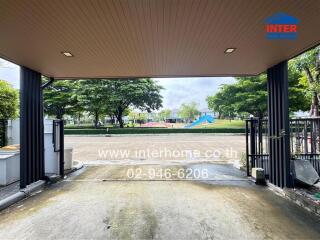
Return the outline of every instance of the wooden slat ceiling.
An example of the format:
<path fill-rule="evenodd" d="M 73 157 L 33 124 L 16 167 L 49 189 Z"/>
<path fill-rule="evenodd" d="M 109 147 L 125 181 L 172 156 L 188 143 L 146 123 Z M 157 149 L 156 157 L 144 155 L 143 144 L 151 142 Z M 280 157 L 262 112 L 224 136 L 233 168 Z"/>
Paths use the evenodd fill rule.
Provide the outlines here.
<path fill-rule="evenodd" d="M 320 0 L 126 0 L 0 0 L 0 56 L 13 62 L 41 72 L 45 75 L 58 78 L 97 77 L 139 77 L 146 76 L 153 77 L 176 76 L 222 76 L 253 75 L 263 72 L 269 67 L 293 56 L 319 43 L 320 39 Z M 294 41 L 284 40 L 266 40 L 264 19 L 278 12 L 284 12 L 299 19 L 298 39 Z M 228 55 L 223 52 L 230 47 L 237 48 L 235 52 Z M 70 52 L 75 56 L 68 58 L 62 55 L 61 50 Z"/>

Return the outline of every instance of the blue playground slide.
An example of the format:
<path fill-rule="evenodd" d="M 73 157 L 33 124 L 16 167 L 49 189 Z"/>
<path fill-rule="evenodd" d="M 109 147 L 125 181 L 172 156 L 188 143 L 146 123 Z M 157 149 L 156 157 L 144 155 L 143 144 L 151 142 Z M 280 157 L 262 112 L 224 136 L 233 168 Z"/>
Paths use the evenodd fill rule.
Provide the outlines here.
<path fill-rule="evenodd" d="M 201 117 L 197 120 L 190 124 L 184 127 L 187 128 L 191 128 L 203 123 L 207 122 L 209 123 L 213 123 L 215 120 L 215 118 L 210 115 L 205 115 Z"/>

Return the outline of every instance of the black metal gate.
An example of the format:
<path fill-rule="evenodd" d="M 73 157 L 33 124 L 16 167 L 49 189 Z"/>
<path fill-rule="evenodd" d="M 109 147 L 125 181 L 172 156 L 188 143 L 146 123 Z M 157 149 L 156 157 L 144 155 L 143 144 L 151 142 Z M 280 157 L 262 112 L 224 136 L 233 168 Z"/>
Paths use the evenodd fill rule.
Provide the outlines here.
<path fill-rule="evenodd" d="M 8 121 L 6 120 L 0 119 L 0 147 L 3 147 L 7 145 L 7 125 Z"/>
<path fill-rule="evenodd" d="M 59 152 L 59 173 L 62 178 L 64 175 L 64 121 L 62 120 L 53 120 L 53 140 L 52 138 L 54 148 L 54 152 Z"/>
<path fill-rule="evenodd" d="M 251 169 L 256 167 L 263 168 L 267 177 L 269 176 L 269 164 L 268 159 L 269 161 L 268 130 L 268 122 L 264 119 L 253 118 L 246 120 L 246 161 L 247 175 L 251 177 Z"/>
<path fill-rule="evenodd" d="M 320 124 L 320 118 L 316 118 L 290 119 L 290 144 L 291 160 L 308 160 L 313 166 L 316 171 L 320 174 L 320 130 L 319 132 Z"/>
<path fill-rule="evenodd" d="M 295 119 L 290 119 L 290 160 L 308 160 L 312 164 L 316 171 L 320 174 L 320 118 L 299 118 Z M 266 119 L 251 118 L 246 120 L 246 159 L 247 175 L 251 177 L 251 169 L 254 167 L 264 168 L 266 177 L 268 179 L 270 170 L 269 155 L 269 143 L 270 138 L 279 138 L 283 137 L 282 135 L 269 137 L 268 130 L 268 120 Z"/>

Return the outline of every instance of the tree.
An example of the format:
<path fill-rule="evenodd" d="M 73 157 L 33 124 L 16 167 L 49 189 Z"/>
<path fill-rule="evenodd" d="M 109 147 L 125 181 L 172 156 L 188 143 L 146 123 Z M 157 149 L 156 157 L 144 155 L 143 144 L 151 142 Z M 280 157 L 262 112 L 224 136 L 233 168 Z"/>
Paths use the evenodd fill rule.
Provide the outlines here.
<path fill-rule="evenodd" d="M 236 84 L 236 91 L 233 96 L 231 94 L 229 97 L 230 99 L 234 98 L 235 102 L 233 104 L 235 111 L 234 113 L 246 112 L 255 116 L 262 118 L 266 114 L 267 108 L 267 79 L 266 74 L 262 74 L 256 77 L 244 77 L 238 79 L 238 84 Z"/>
<path fill-rule="evenodd" d="M 129 107 L 133 107 L 143 111 L 151 112 L 153 110 L 159 109 L 162 105 L 162 96 L 160 95 L 160 91 L 162 87 L 158 85 L 152 80 L 148 78 L 142 78 L 140 79 L 112 79 L 108 80 L 108 89 L 110 90 L 110 94 L 108 98 L 108 106 L 112 106 L 115 115 L 118 121 L 121 129 L 124 125 L 123 120 L 123 114 Z"/>
<path fill-rule="evenodd" d="M 293 62 L 289 62 L 288 67 L 288 71 L 289 93 L 289 108 L 290 112 L 295 112 L 300 110 L 303 111 L 308 111 L 310 108 L 310 104 L 312 96 L 311 95 L 308 88 L 308 83 L 306 82 L 304 77 L 299 70 L 298 70 Z"/>
<path fill-rule="evenodd" d="M 229 85 L 224 85 L 220 88 L 219 92 L 212 96 L 207 96 L 207 102 L 210 109 L 219 113 L 219 115 L 228 116 L 236 115 L 241 116 L 251 114 L 260 118 L 266 115 L 267 111 L 267 78 L 266 74 L 260 74 L 262 75 L 251 77 L 242 77 L 238 78 L 236 83 Z M 300 110 L 305 111 L 308 107 L 308 97 L 305 93 L 306 89 L 306 85 L 301 80 L 301 75 L 290 62 L 288 69 L 289 93 L 289 108 L 291 113 Z"/>
<path fill-rule="evenodd" d="M 234 99 L 234 95 L 237 91 L 237 89 L 235 85 L 223 85 L 218 93 L 212 96 L 208 96 L 206 100 L 209 108 L 210 109 L 218 113 L 219 118 L 223 118 L 227 116 L 233 115 L 236 111 L 232 101 L 233 97 Z"/>
<path fill-rule="evenodd" d="M 13 88 L 10 84 L 3 80 L 0 80 L 0 119 L 13 119 L 17 117 L 18 115 L 18 91 Z"/>
<path fill-rule="evenodd" d="M 138 122 L 141 126 L 142 123 L 147 121 L 148 115 L 149 114 L 135 111 L 130 111 L 128 115 L 129 120 L 133 121 L 133 123 L 134 123 Z"/>
<path fill-rule="evenodd" d="M 43 94 L 44 102 L 44 112 L 50 116 L 54 116 L 58 119 L 62 119 L 65 114 L 72 115 L 78 110 L 75 108 L 79 107 L 79 102 L 77 98 L 76 91 L 76 81 L 66 80 L 56 80 L 49 86 L 45 89 Z"/>
<path fill-rule="evenodd" d="M 163 110 L 159 112 L 159 119 L 160 121 L 164 121 L 170 117 L 172 113 L 173 112 L 169 109 L 163 109 Z"/>
<path fill-rule="evenodd" d="M 295 66 L 300 72 L 304 72 L 307 83 L 308 92 L 311 99 L 310 110 L 309 115 L 312 116 L 319 116 L 319 106 L 320 84 L 320 48 L 319 46 L 306 52 L 297 57 L 293 60 L 293 62 Z"/>
<path fill-rule="evenodd" d="M 79 106 L 78 111 L 74 111 L 74 112 L 71 116 L 73 119 L 74 125 L 78 124 L 78 126 L 81 122 L 81 118 L 84 117 L 84 108 L 81 107 L 83 106 Z"/>
<path fill-rule="evenodd" d="M 80 104 L 87 112 L 94 116 L 94 124 L 97 129 L 99 125 L 100 116 L 104 113 L 106 113 L 106 107 L 108 103 L 107 102 L 109 94 L 108 83 L 109 80 L 103 79 L 92 79 L 88 80 L 79 80 L 77 89 L 76 93 L 77 93 Z"/>
<path fill-rule="evenodd" d="M 182 104 L 179 110 L 178 115 L 182 118 L 186 119 L 189 122 L 193 121 L 200 113 L 198 109 L 197 108 L 197 104 L 194 102 L 189 103 L 191 104 Z"/>
<path fill-rule="evenodd" d="M 107 101 L 106 105 L 105 106 L 105 111 L 106 115 L 110 117 L 111 123 L 112 124 L 114 125 L 116 121 L 116 117 L 115 114 L 116 110 L 114 106 L 112 106 L 110 101 Z"/>

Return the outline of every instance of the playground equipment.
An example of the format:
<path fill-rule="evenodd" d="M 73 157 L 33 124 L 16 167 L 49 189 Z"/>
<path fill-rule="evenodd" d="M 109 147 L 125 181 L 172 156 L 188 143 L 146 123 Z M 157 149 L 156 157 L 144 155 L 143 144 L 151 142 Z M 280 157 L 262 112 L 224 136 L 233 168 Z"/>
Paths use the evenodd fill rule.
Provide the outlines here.
<path fill-rule="evenodd" d="M 185 128 L 191 128 L 199 125 L 206 122 L 211 123 L 213 123 L 215 120 L 215 118 L 210 115 L 204 115 L 194 122 L 190 124 L 185 126 Z"/>

